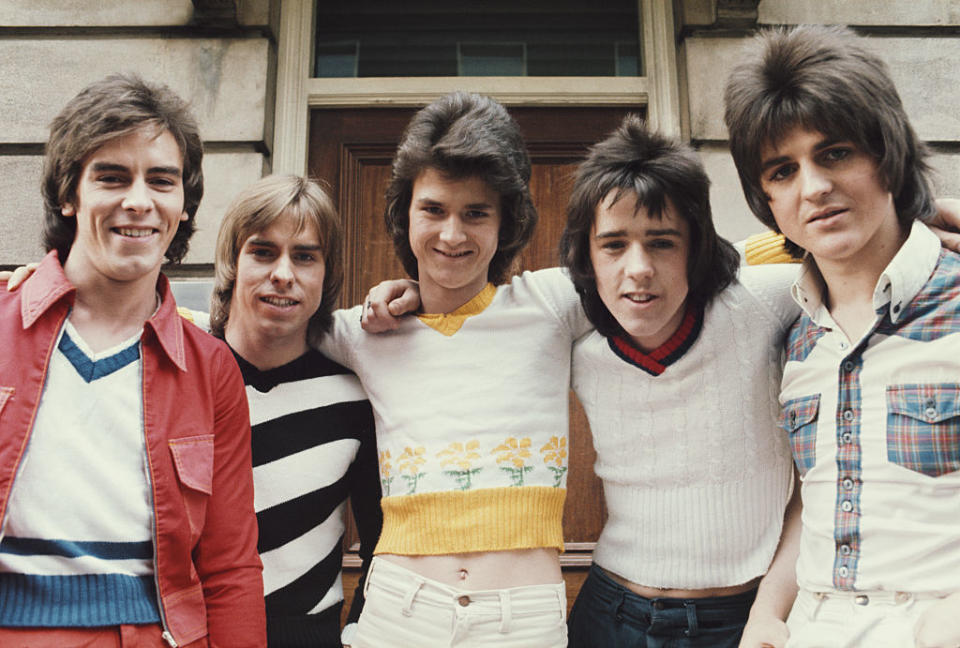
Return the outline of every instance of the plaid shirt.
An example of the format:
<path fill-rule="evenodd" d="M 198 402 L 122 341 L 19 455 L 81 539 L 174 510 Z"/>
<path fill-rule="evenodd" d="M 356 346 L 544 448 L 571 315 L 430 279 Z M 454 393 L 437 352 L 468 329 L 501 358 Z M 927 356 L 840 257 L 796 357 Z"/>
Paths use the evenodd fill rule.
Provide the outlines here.
<path fill-rule="evenodd" d="M 802 476 L 803 526 L 797 573 L 800 586 L 810 590 L 887 590 L 921 592 L 948 592 L 960 589 L 960 255 L 942 250 L 938 239 L 923 225 L 915 222 L 907 240 L 879 278 L 872 300 L 877 314 L 874 325 L 858 340 L 850 340 L 835 324 L 822 300 L 823 284 L 815 265 L 807 261 L 792 293 L 804 312 L 789 332 L 781 397 L 781 426 L 789 436 L 796 464 Z"/>

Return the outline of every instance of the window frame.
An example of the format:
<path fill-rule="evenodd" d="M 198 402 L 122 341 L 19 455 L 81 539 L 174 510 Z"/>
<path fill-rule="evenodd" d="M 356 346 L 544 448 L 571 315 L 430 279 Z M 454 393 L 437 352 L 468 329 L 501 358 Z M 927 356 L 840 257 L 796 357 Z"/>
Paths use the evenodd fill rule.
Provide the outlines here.
<path fill-rule="evenodd" d="M 645 106 L 649 123 L 665 134 L 681 136 L 680 96 L 676 49 L 673 0 L 637 0 L 644 76 L 628 77 L 425 77 L 357 78 L 314 78 L 310 76 L 313 55 L 316 0 L 282 0 L 278 40 L 276 94 L 272 164 L 273 173 L 305 174 L 307 167 L 309 110 L 317 107 L 421 106 L 451 91 L 464 90 L 490 95 L 507 106 L 567 106 L 571 105 L 612 106 L 624 105 Z"/>

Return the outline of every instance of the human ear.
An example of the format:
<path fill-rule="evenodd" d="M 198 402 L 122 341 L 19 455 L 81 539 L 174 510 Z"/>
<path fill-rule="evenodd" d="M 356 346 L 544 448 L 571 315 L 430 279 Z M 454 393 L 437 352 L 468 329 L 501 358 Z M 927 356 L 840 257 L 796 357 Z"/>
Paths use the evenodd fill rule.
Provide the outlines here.
<path fill-rule="evenodd" d="M 73 204 L 69 203 L 64 203 L 61 207 L 61 212 L 62 216 L 67 217 L 74 217 L 76 214 L 76 210 Z"/>

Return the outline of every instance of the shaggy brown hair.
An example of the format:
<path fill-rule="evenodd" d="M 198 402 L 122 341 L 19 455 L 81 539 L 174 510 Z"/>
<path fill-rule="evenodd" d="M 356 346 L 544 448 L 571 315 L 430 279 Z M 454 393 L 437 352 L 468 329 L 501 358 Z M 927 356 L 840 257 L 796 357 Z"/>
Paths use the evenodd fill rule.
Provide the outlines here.
<path fill-rule="evenodd" d="M 772 229 L 779 231 L 761 184 L 761 153 L 766 146 L 774 146 L 795 127 L 819 132 L 828 138 L 851 141 L 859 148 L 875 158 L 881 179 L 892 196 L 901 225 L 907 228 L 914 219 L 926 220 L 934 214 L 933 198 L 928 178 L 927 149 L 914 133 L 884 61 L 864 47 L 863 40 L 846 28 L 806 25 L 787 30 L 770 30 L 760 33 L 731 74 L 725 88 L 725 119 L 730 138 L 730 147 L 748 204 L 759 220 Z M 799 257 L 802 251 L 789 241 L 789 250 Z"/>

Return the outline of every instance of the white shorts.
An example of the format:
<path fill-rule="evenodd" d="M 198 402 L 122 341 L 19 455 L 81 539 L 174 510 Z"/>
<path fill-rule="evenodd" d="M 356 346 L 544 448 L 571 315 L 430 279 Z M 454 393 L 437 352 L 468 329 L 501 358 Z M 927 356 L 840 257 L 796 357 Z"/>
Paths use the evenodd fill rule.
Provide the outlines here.
<path fill-rule="evenodd" d="M 911 648 L 915 645 L 914 629 L 919 618 L 925 610 L 943 598 L 943 595 L 884 591 L 816 592 L 800 589 L 786 624 L 791 635 L 786 648 Z"/>
<path fill-rule="evenodd" d="M 435 648 L 563 648 L 567 646 L 566 603 L 564 583 L 518 587 L 500 590 L 465 591 L 428 579 L 396 564 L 374 557 L 365 585 L 366 599 L 352 647 L 357 648 L 412 648 L 416 647 Z"/>

